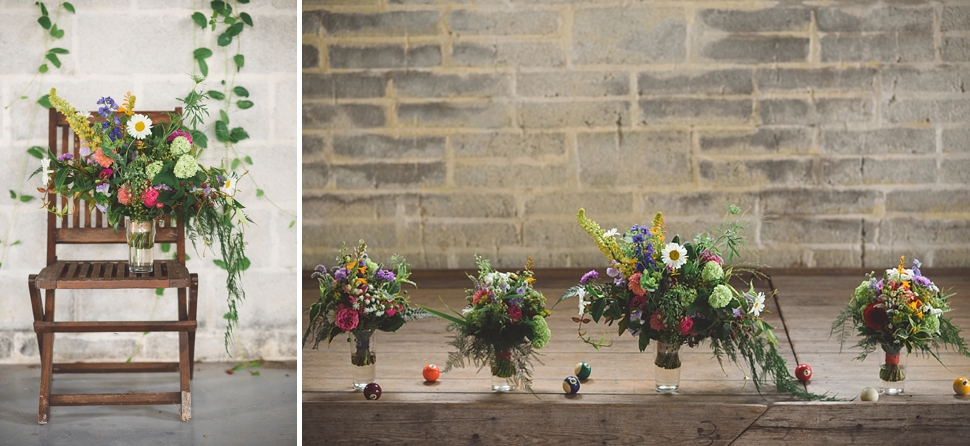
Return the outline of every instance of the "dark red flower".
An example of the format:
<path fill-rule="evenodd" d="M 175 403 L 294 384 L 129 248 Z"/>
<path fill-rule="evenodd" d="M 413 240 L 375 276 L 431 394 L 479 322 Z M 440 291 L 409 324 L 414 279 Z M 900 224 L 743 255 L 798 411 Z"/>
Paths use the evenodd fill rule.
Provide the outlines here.
<path fill-rule="evenodd" d="M 522 314 L 520 307 L 516 306 L 513 305 L 508 308 L 508 314 L 512 320 L 512 321 L 517 322 L 521 320 Z"/>
<path fill-rule="evenodd" d="M 877 306 L 879 304 L 871 303 L 863 310 L 863 318 L 866 326 L 875 331 L 880 331 L 885 329 L 889 321 L 888 314 L 884 308 Z"/>
<path fill-rule="evenodd" d="M 635 295 L 630 301 L 630 307 L 633 311 L 641 308 L 645 305 L 646 301 L 645 296 L 641 295 Z"/>

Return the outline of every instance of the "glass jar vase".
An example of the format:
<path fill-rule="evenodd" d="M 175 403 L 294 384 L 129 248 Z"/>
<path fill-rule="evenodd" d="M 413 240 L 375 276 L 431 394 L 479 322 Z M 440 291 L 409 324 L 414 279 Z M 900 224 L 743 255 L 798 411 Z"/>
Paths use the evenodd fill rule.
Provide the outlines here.
<path fill-rule="evenodd" d="M 127 216 L 125 220 L 127 244 L 129 248 L 129 270 L 133 273 L 149 273 L 153 271 L 153 252 L 155 233 L 155 220 L 134 220 Z"/>
<path fill-rule="evenodd" d="M 679 357 L 679 351 L 682 344 L 676 343 L 658 342 L 655 362 L 656 370 L 655 383 L 657 392 L 662 393 L 674 393 L 679 390 L 679 386 L 681 371 L 681 361 Z"/>

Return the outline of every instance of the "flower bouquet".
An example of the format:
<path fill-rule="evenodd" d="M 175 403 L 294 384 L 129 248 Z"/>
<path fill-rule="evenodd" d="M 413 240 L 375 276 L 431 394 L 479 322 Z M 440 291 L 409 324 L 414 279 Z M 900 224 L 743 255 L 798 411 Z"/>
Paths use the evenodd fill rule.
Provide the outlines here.
<path fill-rule="evenodd" d="M 48 154 L 35 174 L 41 174 L 43 187 L 37 189 L 45 195 L 45 209 L 60 216 L 80 211 L 71 204 L 61 206 L 55 201 L 47 201 L 56 194 L 80 200 L 91 210 L 96 209 L 106 215 L 108 224 L 117 230 L 124 217 L 129 247 L 130 269 L 134 272 L 151 272 L 155 221 L 162 218 L 183 217 L 187 224 L 187 232 L 194 245 L 199 237 L 205 247 L 211 246 L 214 237 L 219 239 L 223 265 L 228 272 L 227 283 L 229 310 L 225 317 L 229 321 L 225 336 L 227 349 L 233 328 L 238 321 L 236 305 L 244 296 L 241 284 L 241 272 L 250 265 L 244 251 L 245 244 L 240 226 L 250 220 L 241 210 L 245 207 L 234 198 L 238 176 L 222 167 L 204 167 L 197 160 L 204 149 L 192 139 L 204 138 L 204 134 L 196 129 L 207 112 L 202 102 L 207 95 L 195 91 L 202 78 L 195 77 L 193 90 L 183 100 L 184 114 L 168 114 L 168 123 L 154 124 L 149 116 L 135 113 L 135 96 L 127 93 L 120 105 L 110 97 L 103 97 L 97 102 L 100 107 L 94 116 L 78 111 L 52 88 L 49 95 L 50 103 L 65 116 L 81 144 L 76 153 Z"/>
<path fill-rule="evenodd" d="M 880 368 L 881 392 L 888 394 L 902 394 L 904 390 L 905 370 L 905 358 L 914 350 L 933 357 L 942 364 L 937 352 L 941 343 L 948 348 L 952 347 L 963 355 L 970 356 L 966 343 L 959 334 L 961 330 L 942 315 L 950 310 L 948 300 L 954 294 L 945 294 L 930 280 L 920 273 L 920 261 L 914 260 L 912 269 L 905 269 L 905 258 L 901 258 L 898 268 L 887 269 L 880 278 L 871 273 L 855 290 L 853 297 L 832 324 L 832 334 L 838 332 L 838 339 L 842 347 L 854 329 L 861 338 L 855 346 L 861 348 L 862 352 L 856 359 L 863 360 L 880 345 L 886 356 Z M 900 356 L 904 348 L 906 356 Z"/>
<path fill-rule="evenodd" d="M 465 309 L 452 315 L 428 308 L 426 310 L 451 322 L 448 327 L 448 331 L 455 331 L 454 341 L 450 343 L 457 351 L 450 353 L 444 372 L 450 371 L 454 367 L 464 367 L 466 358 L 481 369 L 489 365 L 493 376 L 492 389 L 496 391 L 512 391 L 518 386 L 531 389 L 531 360 L 538 360 L 536 350 L 543 348 L 552 335 L 545 320 L 551 313 L 545 306 L 545 297 L 532 287 L 535 281 L 530 257 L 523 271 L 512 273 L 501 273 L 492 269 L 488 260 L 476 257 L 479 272 L 477 277 L 469 276 L 473 283 L 473 288 L 466 290 L 468 305 Z"/>
<path fill-rule="evenodd" d="M 584 275 L 578 286 L 571 287 L 560 297 L 559 302 L 574 296 L 579 297 L 579 316 L 572 319 L 579 324 L 580 338 L 597 348 L 608 345 L 604 337 L 594 341 L 583 329 L 583 324 L 604 319 L 610 324 L 617 323 L 620 336 L 625 332 L 639 338 L 639 351 L 644 351 L 652 339 L 657 341 L 656 386 L 658 392 L 676 392 L 679 388 L 680 362 L 679 351 L 681 345 L 695 346 L 708 338 L 719 363 L 724 355 L 740 366 L 738 355 L 746 361 L 757 390 L 771 378 L 779 390 L 804 398 L 820 398 L 801 389 L 776 350 L 777 341 L 770 325 L 761 317 L 765 307 L 765 294 L 751 289 L 741 294 L 729 284 L 733 268 L 725 268 L 720 248 L 727 248 L 728 262 L 732 261 L 744 244 L 739 232 L 743 229 L 739 221 L 728 222 L 716 239 L 705 232 L 684 243 L 677 235 L 668 241 L 662 213 L 658 213 L 650 226 L 635 225 L 627 232 L 619 234 L 616 229 L 606 231 L 585 216 L 585 210 L 579 209 L 578 222 L 595 240 L 601 250 L 610 261 L 607 283 L 594 282 L 600 275 L 594 270 Z M 729 212 L 735 216 L 741 211 L 733 205 Z"/>
<path fill-rule="evenodd" d="M 351 358 L 354 369 L 354 389 L 363 389 L 367 384 L 374 382 L 376 358 L 372 344 L 372 337 L 375 331 L 394 332 L 403 326 L 407 321 L 428 315 L 422 309 L 410 307 L 406 289 L 402 290 L 402 283 L 415 284 L 408 280 L 410 273 L 409 266 L 403 258 L 396 256 L 391 257 L 391 268 L 385 269 L 383 265 L 371 260 L 366 252 L 366 244 L 361 240 L 351 255 L 342 250 L 337 259 L 337 263 L 329 273 L 325 265 L 319 265 L 311 276 L 319 281 L 320 299 L 309 307 L 309 323 L 302 340 L 304 347 L 311 338 L 315 349 L 323 339 L 329 343 L 340 334 L 349 333 L 348 342 L 354 342 Z"/>

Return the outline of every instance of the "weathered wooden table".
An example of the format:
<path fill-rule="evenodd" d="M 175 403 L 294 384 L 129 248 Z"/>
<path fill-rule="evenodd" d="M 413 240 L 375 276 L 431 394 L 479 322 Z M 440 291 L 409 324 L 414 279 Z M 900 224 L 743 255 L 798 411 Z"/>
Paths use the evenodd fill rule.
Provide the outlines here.
<path fill-rule="evenodd" d="M 827 403 L 797 401 L 770 388 L 761 396 L 733 363 L 718 364 L 707 343 L 684 351 L 680 394 L 659 396 L 654 389 L 653 344 L 642 354 L 630 335 L 617 336 L 615 327 L 588 324 L 590 334 L 612 333 L 615 345 L 598 351 L 580 341 L 572 318 L 578 312 L 575 298 L 556 307 L 548 321 L 554 337 L 541 352 L 543 364 L 536 364 L 532 394 L 524 390 L 502 395 L 490 392 L 490 370 L 471 367 L 443 374 L 436 384 L 425 383 L 420 372 L 428 362 L 444 367 L 450 347 L 445 321 L 429 318 L 409 323 L 396 333 L 376 334 L 377 380 L 384 392 L 378 401 L 370 401 L 351 389 L 350 345 L 341 337 L 331 345 L 303 349 L 303 440 L 305 445 L 340 443 L 359 444 L 593 444 L 689 443 L 694 444 L 823 444 L 827 443 L 932 444 L 966 444 L 970 429 L 970 397 L 955 397 L 951 385 L 956 376 L 970 376 L 970 359 L 951 352 L 941 352 L 946 368 L 931 358 L 909 357 L 904 396 L 882 396 L 877 403 L 854 401 Z M 768 304 L 768 315 L 791 369 L 799 362 L 810 364 L 815 374 L 806 389 L 853 400 L 866 385 L 878 388 L 878 354 L 859 362 L 849 342 L 840 354 L 837 339 L 828 337 L 830 324 L 869 270 L 769 270 L 770 280 L 756 282 L 757 289 L 778 292 Z M 412 277 L 420 287 L 410 292 L 414 303 L 445 309 L 443 301 L 455 309 L 464 307 L 463 291 L 470 283 L 462 271 L 421 271 Z M 958 293 L 951 301 L 953 323 L 970 328 L 970 270 L 927 270 L 923 272 L 943 289 L 951 288 Z M 578 270 L 538 270 L 536 286 L 552 303 L 586 271 Z M 581 360 L 592 365 L 592 376 L 573 397 L 563 394 L 561 382 Z M 304 308 L 317 299 L 316 289 L 304 290 Z"/>

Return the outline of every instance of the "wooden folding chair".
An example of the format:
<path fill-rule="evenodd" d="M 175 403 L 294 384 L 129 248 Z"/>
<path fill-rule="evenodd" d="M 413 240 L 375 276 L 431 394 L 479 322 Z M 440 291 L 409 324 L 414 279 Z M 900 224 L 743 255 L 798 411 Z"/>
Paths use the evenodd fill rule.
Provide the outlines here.
<path fill-rule="evenodd" d="M 79 261 L 58 259 L 56 248 L 62 244 L 126 244 L 125 230 L 120 227 L 116 233 L 107 223 L 107 218 L 97 209 L 88 210 L 86 205 L 68 197 L 51 194 L 48 198 L 53 203 L 72 206 L 74 213 L 63 218 L 49 213 L 47 239 L 47 266 L 37 274 L 29 275 L 29 289 L 41 360 L 41 376 L 38 419 L 40 424 L 46 424 L 50 416 L 50 406 L 179 404 L 182 422 L 191 419 L 191 397 L 190 382 L 193 374 L 198 288 L 198 275 L 188 271 L 185 265 L 185 236 L 183 217 L 158 219 L 155 242 L 176 245 L 176 260 L 155 260 L 153 273 L 130 273 L 127 261 Z M 176 287 L 178 298 L 178 321 L 55 321 L 55 289 L 151 289 Z M 179 332 L 179 362 L 93 363 L 53 363 L 53 348 L 55 333 L 130 332 L 162 332 Z M 51 394 L 53 373 L 118 373 L 122 372 L 179 372 L 180 392 L 95 394 Z M 51 152 L 56 156 L 69 152 L 79 158 L 80 141 L 70 128 L 64 116 L 52 108 L 50 112 L 49 141 Z M 144 112 L 157 124 L 169 121 L 169 117 L 161 112 Z M 40 290 L 44 290 L 43 303 Z M 174 113 L 182 113 L 178 107 Z"/>

